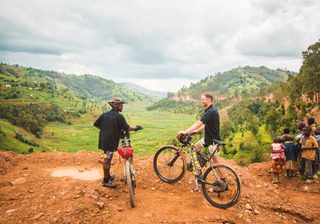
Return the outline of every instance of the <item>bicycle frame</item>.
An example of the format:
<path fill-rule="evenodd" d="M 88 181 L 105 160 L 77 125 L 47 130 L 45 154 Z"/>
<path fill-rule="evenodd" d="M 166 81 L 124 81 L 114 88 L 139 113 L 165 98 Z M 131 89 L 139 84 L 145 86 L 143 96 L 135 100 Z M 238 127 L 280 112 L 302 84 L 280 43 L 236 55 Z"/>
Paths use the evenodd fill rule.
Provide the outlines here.
<path fill-rule="evenodd" d="M 185 160 L 185 156 L 186 156 L 191 160 L 193 169 L 193 172 L 195 172 L 195 169 L 200 168 L 200 175 L 193 174 L 195 175 L 195 186 L 194 190 L 197 191 L 199 187 L 199 181 L 202 183 L 207 183 L 202 179 L 202 175 L 207 168 L 209 163 L 211 167 L 212 167 L 214 163 L 213 163 L 212 159 L 219 147 L 219 145 L 218 144 L 214 144 L 213 147 L 214 147 L 212 153 L 210 151 L 210 156 L 206 158 L 206 164 L 202 167 L 196 167 L 196 163 L 195 160 L 194 156 L 192 156 L 194 144 L 195 143 L 191 142 L 187 145 L 182 147 L 180 147 L 178 152 L 183 156 L 184 160 Z M 171 162 L 174 163 L 178 156 L 176 158 L 175 156 Z M 215 176 L 218 177 L 220 175 L 215 173 Z M 188 146 L 189 144 L 189 147 L 185 147 Z M 186 169 L 186 167 L 183 168 Z"/>
<path fill-rule="evenodd" d="M 133 155 L 127 158 L 124 158 L 124 182 L 128 187 L 130 199 L 130 203 L 132 208 L 135 207 L 135 200 L 134 198 L 136 183 L 135 171 L 133 165 Z M 122 146 L 127 147 L 131 147 L 129 135 L 124 135 L 124 137 L 122 140 Z"/>
<path fill-rule="evenodd" d="M 153 161 L 153 167 L 156 174 L 160 179 L 162 181 L 171 184 L 178 182 L 184 175 L 187 169 L 191 171 L 187 163 L 188 156 L 192 164 L 192 170 L 194 174 L 194 179 L 195 183 L 194 190 L 198 192 L 199 182 L 201 183 L 202 192 L 209 203 L 216 207 L 225 209 L 230 207 L 237 203 L 240 197 L 241 191 L 241 180 L 232 168 L 220 162 L 214 157 L 220 146 L 226 144 L 218 140 L 213 140 L 213 145 L 209 147 L 210 155 L 204 155 L 200 154 L 200 159 L 194 149 L 195 144 L 193 144 L 191 136 L 179 136 L 178 139 L 183 144 L 179 146 L 171 145 L 166 145 L 159 148 L 155 154 Z M 201 160 L 202 157 L 204 161 Z"/>

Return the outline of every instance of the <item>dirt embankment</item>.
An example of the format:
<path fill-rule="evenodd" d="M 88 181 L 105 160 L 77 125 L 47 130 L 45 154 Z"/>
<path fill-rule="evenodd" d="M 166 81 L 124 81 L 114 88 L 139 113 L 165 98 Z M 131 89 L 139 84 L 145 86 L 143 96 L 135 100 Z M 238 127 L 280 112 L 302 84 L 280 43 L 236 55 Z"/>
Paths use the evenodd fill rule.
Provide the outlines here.
<path fill-rule="evenodd" d="M 119 186 L 115 189 L 104 188 L 100 184 L 102 175 L 99 161 L 99 154 L 83 152 L 73 153 L 38 153 L 26 155 L 21 155 L 0 151 L 0 223 L 131 223 L 285 223 L 320 223 L 320 183 L 315 183 L 307 185 L 297 178 L 288 180 L 282 176 L 282 183 L 278 185 L 271 184 L 271 177 L 269 173 L 270 163 L 253 164 L 244 168 L 238 166 L 232 161 L 225 161 L 237 171 L 242 180 L 242 193 L 240 201 L 233 207 L 225 210 L 216 208 L 209 205 L 201 192 L 193 192 L 193 178 L 190 172 L 179 183 L 171 185 L 160 182 L 153 172 L 152 163 L 152 157 L 135 157 L 134 161 L 138 179 L 136 196 L 137 208 L 130 208 L 129 197 L 126 187 L 120 180 L 123 170 L 123 163 L 115 157 L 112 171 L 117 174 L 116 182 Z M 59 177 L 61 169 L 68 171 L 77 170 L 77 178 L 67 177 Z"/>

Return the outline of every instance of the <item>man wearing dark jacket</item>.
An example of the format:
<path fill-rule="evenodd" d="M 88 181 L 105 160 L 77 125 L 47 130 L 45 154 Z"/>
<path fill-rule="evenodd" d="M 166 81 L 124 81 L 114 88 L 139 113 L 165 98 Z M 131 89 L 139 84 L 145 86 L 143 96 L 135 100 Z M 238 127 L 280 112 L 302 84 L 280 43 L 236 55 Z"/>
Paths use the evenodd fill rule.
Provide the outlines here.
<path fill-rule="evenodd" d="M 116 184 L 113 181 L 115 177 L 114 175 L 110 176 L 110 167 L 113 156 L 113 153 L 117 150 L 121 136 L 123 132 L 127 132 L 133 130 L 138 130 L 138 126 L 134 127 L 130 127 L 126 121 L 124 117 L 120 112 L 122 112 L 123 108 L 124 101 L 120 98 L 113 98 L 107 103 L 113 108 L 109 111 L 104 113 L 94 122 L 94 126 L 100 129 L 99 138 L 99 149 L 103 150 L 106 154 L 103 165 L 104 177 L 102 184 L 103 186 L 108 187 L 115 188 Z"/>

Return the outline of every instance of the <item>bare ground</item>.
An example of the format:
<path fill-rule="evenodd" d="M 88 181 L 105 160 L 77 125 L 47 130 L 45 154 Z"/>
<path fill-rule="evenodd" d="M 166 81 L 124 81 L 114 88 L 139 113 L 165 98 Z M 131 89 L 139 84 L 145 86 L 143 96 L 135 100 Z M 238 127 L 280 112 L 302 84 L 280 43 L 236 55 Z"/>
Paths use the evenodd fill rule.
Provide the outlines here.
<path fill-rule="evenodd" d="M 154 223 L 306 223 L 320 223 L 320 183 L 305 184 L 298 178 L 288 179 L 282 177 L 282 183 L 278 185 L 271 184 L 271 177 L 269 173 L 270 162 L 253 164 L 248 167 L 240 167 L 232 161 L 224 161 L 234 168 L 240 176 L 242 181 L 242 192 L 240 200 L 234 207 L 227 209 L 220 209 L 210 206 L 201 192 L 193 192 L 193 180 L 192 173 L 188 173 L 180 182 L 172 185 L 162 183 L 153 172 L 152 163 L 152 157 L 135 157 L 134 162 L 138 180 L 136 195 L 137 207 L 131 208 L 129 202 L 129 196 L 126 186 L 119 180 L 123 173 L 123 165 L 116 155 L 111 171 L 117 175 L 116 182 L 119 186 L 115 189 L 110 189 L 101 186 L 101 179 L 93 180 L 82 180 L 69 177 L 53 177 L 51 172 L 58 168 L 74 168 L 81 172 L 97 169 L 101 170 L 101 165 L 98 161 L 100 154 L 84 152 L 72 153 L 37 153 L 24 155 L 7 152 L 0 152 L 0 223 Z"/>

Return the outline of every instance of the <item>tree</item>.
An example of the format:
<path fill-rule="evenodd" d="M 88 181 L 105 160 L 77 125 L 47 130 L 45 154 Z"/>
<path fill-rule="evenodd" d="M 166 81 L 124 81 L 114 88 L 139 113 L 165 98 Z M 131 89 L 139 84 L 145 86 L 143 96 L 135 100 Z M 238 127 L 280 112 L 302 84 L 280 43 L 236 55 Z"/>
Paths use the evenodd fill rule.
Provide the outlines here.
<path fill-rule="evenodd" d="M 275 135 L 280 132 L 280 129 L 282 125 L 282 115 L 278 110 L 274 110 L 274 111 L 271 110 L 267 112 L 265 119 L 265 121 L 267 129 L 271 134 L 271 135 Z"/>
<path fill-rule="evenodd" d="M 259 130 L 259 121 L 258 117 L 252 114 L 250 114 L 247 118 L 246 122 L 247 128 L 250 131 L 255 135 L 257 135 Z"/>
<path fill-rule="evenodd" d="M 308 47 L 307 51 L 302 52 L 303 58 L 303 63 L 300 69 L 299 77 L 300 77 L 304 85 L 303 86 L 303 92 L 310 98 L 314 98 L 312 97 L 316 96 L 316 101 L 318 102 L 320 101 L 319 97 L 320 87 L 320 39 L 319 41 L 313 44 Z"/>
<path fill-rule="evenodd" d="M 228 121 L 223 122 L 221 126 L 221 135 L 222 139 L 226 139 L 229 136 L 235 132 L 235 129 L 231 121 L 228 120 Z"/>

